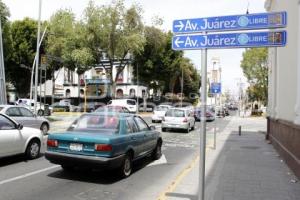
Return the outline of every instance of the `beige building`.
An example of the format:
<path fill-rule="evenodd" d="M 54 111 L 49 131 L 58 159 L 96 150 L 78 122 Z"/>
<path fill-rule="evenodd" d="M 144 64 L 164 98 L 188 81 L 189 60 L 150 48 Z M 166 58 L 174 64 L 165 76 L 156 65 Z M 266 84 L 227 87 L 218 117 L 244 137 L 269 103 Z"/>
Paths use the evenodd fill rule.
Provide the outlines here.
<path fill-rule="evenodd" d="M 300 176 L 300 0 L 266 0 L 265 7 L 268 12 L 283 11 L 287 11 L 287 43 L 286 47 L 278 48 L 269 48 L 269 80 L 268 113 L 268 136 L 272 143 L 287 163 L 294 171 L 299 178 Z"/>

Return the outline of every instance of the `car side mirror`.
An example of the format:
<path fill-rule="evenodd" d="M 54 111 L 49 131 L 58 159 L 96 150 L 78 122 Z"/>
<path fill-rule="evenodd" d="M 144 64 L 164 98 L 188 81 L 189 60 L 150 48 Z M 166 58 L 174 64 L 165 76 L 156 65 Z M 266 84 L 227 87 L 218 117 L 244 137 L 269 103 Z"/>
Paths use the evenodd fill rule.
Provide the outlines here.
<path fill-rule="evenodd" d="M 17 124 L 17 128 L 18 130 L 22 130 L 23 129 L 23 125 L 21 124 Z"/>
<path fill-rule="evenodd" d="M 156 130 L 156 127 L 154 126 L 150 126 L 150 130 Z"/>

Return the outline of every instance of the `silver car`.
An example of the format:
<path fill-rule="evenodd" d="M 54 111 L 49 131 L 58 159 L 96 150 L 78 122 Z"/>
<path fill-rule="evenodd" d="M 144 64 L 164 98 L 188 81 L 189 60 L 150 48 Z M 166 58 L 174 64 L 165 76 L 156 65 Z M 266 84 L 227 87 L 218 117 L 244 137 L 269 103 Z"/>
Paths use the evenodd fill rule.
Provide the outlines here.
<path fill-rule="evenodd" d="M 21 124 L 25 127 L 28 127 L 40 129 L 43 133 L 43 134 L 47 134 L 50 128 L 50 124 L 48 120 L 47 119 L 43 117 L 39 117 L 35 115 L 28 109 L 22 106 L 6 105 L 0 105 L 0 113 L 6 114 L 7 115 L 16 121 Z"/>
<path fill-rule="evenodd" d="M 180 129 L 185 130 L 186 134 L 187 133 L 191 130 L 194 130 L 195 126 L 195 117 L 194 119 L 193 113 L 190 109 L 182 108 L 170 108 L 166 113 L 162 121 L 162 132 L 166 131 L 166 129 Z"/>

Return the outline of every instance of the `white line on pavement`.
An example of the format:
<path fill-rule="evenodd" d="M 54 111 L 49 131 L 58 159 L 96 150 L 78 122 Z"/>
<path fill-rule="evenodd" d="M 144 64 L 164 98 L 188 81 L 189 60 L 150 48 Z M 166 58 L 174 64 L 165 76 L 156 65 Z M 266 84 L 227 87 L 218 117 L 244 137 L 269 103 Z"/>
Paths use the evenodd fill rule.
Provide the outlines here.
<path fill-rule="evenodd" d="M 1 185 L 11 182 L 21 179 L 37 174 L 53 169 L 57 168 L 60 166 L 58 165 L 54 165 L 56 166 L 52 166 L 47 168 L 32 172 L 28 173 L 12 178 L 1 181 L 0 180 L 0 185 Z"/>

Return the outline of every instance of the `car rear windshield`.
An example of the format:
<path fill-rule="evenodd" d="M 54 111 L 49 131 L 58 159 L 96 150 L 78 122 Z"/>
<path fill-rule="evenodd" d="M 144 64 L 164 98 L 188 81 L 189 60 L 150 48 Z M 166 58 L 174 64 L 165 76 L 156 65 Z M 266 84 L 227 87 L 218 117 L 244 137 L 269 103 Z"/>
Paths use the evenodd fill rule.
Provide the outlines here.
<path fill-rule="evenodd" d="M 172 110 L 168 110 L 166 114 L 167 117 L 185 117 L 185 112 L 182 110 L 174 109 L 170 109 Z"/>
<path fill-rule="evenodd" d="M 68 131 L 86 131 L 90 132 L 109 133 L 117 133 L 119 130 L 120 119 L 116 116 L 106 115 L 83 115 L 77 120 L 69 127 Z"/>
<path fill-rule="evenodd" d="M 154 109 L 157 111 L 167 111 L 168 109 L 168 107 L 164 106 L 159 106 Z"/>

